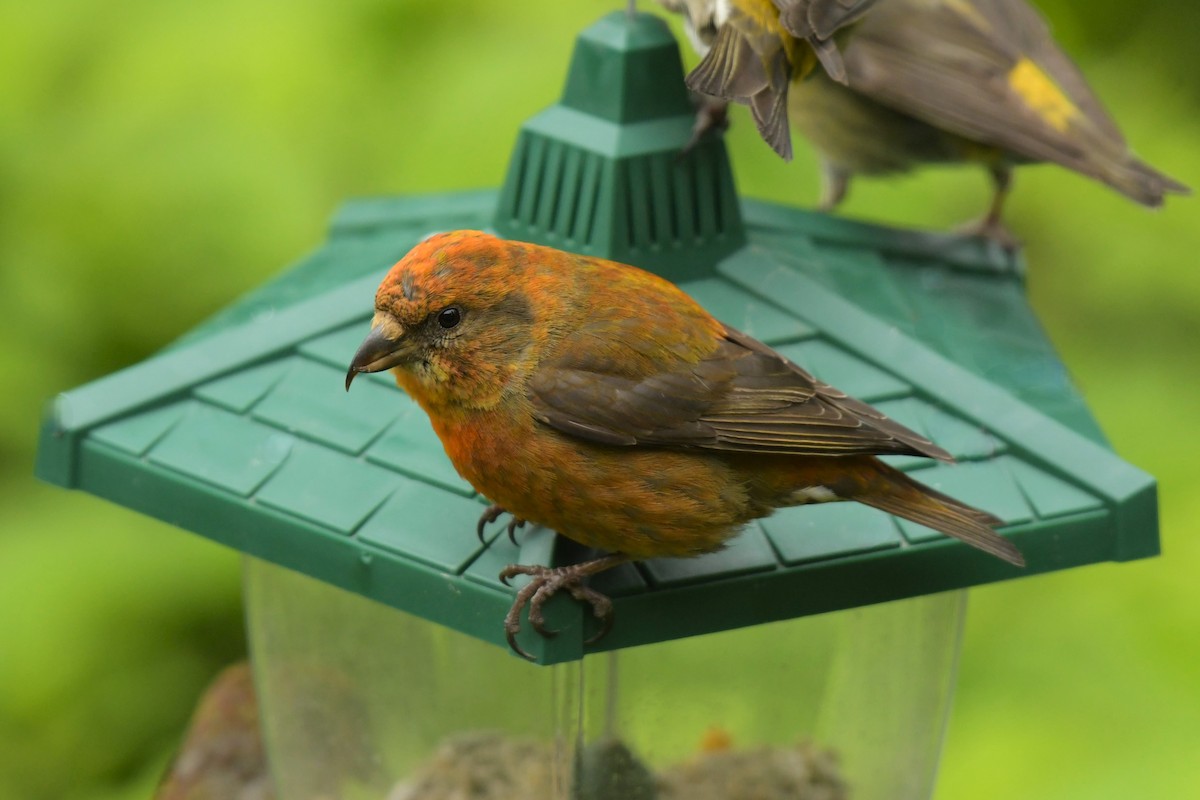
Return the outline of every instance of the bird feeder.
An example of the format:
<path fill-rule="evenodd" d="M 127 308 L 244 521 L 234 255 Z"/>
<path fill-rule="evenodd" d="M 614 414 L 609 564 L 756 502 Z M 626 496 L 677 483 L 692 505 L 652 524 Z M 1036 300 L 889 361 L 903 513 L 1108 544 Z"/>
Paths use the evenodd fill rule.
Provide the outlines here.
<path fill-rule="evenodd" d="M 56 398 L 43 428 L 36 472 L 47 481 L 90 492 L 243 551 L 250 645 L 273 772 L 283 798 L 842 798 L 902 800 L 929 797 L 952 689 L 967 587 L 1090 563 L 1150 557 L 1158 550 L 1155 482 L 1111 452 L 1026 303 L 1020 259 L 977 240 L 892 230 L 737 197 L 723 142 L 711 137 L 683 156 L 693 119 L 676 44 L 655 17 L 617 13 L 585 30 L 578 39 L 562 100 L 525 123 L 500 190 L 352 201 L 335 216 L 326 245 L 157 356 Z M 615 627 L 590 645 L 587 610 L 564 595 L 547 606 L 553 639 L 522 633 L 535 665 L 510 654 L 500 625 L 515 592 L 496 578 L 504 564 L 569 564 L 585 555 L 549 530 L 520 531 L 514 544 L 498 524 L 479 542 L 474 527 L 486 503 L 453 470 L 423 413 L 384 375 L 365 376 L 350 395 L 342 390 L 346 365 L 367 330 L 375 289 L 387 268 L 431 232 L 469 227 L 636 264 L 674 280 L 719 318 L 771 345 L 821 378 L 938 442 L 959 460 L 952 466 L 904 456 L 887 459 L 927 484 L 1001 517 L 1030 564 L 1019 570 L 928 529 L 849 502 L 787 509 L 749 526 L 725 551 L 700 558 L 630 564 L 596 577 L 592 585 L 615 599 Z"/>

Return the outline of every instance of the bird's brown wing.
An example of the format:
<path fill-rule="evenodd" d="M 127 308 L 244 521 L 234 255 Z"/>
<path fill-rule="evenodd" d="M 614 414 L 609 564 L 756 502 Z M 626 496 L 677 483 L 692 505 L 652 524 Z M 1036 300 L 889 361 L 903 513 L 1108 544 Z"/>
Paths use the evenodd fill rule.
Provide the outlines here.
<path fill-rule="evenodd" d="M 1157 204 L 1164 191 L 1179 191 L 1186 188 L 1133 159 L 1120 132 L 1073 63 L 1055 43 L 1045 22 L 1025 0 L 888 0 L 868 13 L 842 50 L 850 86 L 877 101 L 951 133 L 1037 161 L 1051 161 L 1107 183 L 1142 203 Z"/>
<path fill-rule="evenodd" d="M 629 374 L 617 363 L 607 370 L 602 364 L 542 363 L 528 386 L 536 419 L 564 433 L 599 443 L 623 446 L 662 446 L 756 453 L 811 455 L 913 454 L 952 461 L 947 452 L 872 408 L 823 383 L 765 345 L 729 327 L 713 353 L 695 363 L 679 357 L 673 368 L 642 375 Z M 650 343 L 629 340 L 626 346 L 650 348 Z M 593 334 L 585 330 L 577 334 L 583 342 Z"/>

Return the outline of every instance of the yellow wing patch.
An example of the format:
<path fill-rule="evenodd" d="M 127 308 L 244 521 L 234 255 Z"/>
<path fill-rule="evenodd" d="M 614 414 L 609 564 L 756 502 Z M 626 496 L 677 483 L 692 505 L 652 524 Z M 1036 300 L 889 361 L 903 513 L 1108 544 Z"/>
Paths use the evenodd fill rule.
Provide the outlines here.
<path fill-rule="evenodd" d="M 779 10 L 772 0 L 731 0 L 732 9 L 731 24 L 744 35 L 754 39 L 760 37 L 777 39 L 784 51 L 788 61 L 791 80 L 799 80 L 808 75 L 817 64 L 817 60 L 811 48 L 805 47 L 785 30 L 779 20 Z M 762 43 L 753 46 L 759 55 L 763 56 Z"/>
<path fill-rule="evenodd" d="M 735 0 L 732 4 L 737 10 L 751 21 L 753 25 L 761 29 L 781 36 L 785 33 L 779 21 L 779 10 L 771 0 Z"/>
<path fill-rule="evenodd" d="M 1055 83 L 1037 64 L 1026 58 L 1021 58 L 1007 76 L 1008 85 L 1040 118 L 1060 132 L 1066 131 L 1072 119 L 1080 113 L 1078 109 L 1062 92 Z"/>

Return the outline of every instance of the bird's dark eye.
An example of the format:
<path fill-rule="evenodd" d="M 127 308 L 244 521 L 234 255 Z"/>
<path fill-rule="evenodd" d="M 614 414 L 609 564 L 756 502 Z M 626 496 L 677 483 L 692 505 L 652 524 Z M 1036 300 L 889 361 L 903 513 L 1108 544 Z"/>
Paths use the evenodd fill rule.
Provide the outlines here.
<path fill-rule="evenodd" d="M 444 309 L 437 314 L 437 321 L 440 327 L 444 329 L 452 329 L 460 323 L 462 316 L 461 310 L 458 307 L 452 306 Z"/>

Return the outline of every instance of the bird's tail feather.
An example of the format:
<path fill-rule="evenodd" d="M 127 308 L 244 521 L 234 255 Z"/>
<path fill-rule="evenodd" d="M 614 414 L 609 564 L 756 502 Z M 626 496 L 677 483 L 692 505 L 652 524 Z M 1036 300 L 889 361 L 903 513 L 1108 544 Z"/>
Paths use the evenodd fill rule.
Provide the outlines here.
<path fill-rule="evenodd" d="M 1166 194 L 1184 195 L 1190 194 L 1190 188 L 1184 184 L 1171 178 L 1132 156 L 1127 156 L 1125 159 L 1101 166 L 1100 179 L 1128 197 L 1146 206 L 1157 207 L 1162 205 Z"/>
<path fill-rule="evenodd" d="M 876 462 L 879 468 L 878 480 L 873 481 L 869 491 L 851 499 L 947 534 L 1016 566 L 1025 566 L 1025 559 L 1017 547 L 994 531 L 993 527 L 1003 524 L 1003 520 L 989 513 L 965 504 L 920 483 L 882 462 Z"/>

